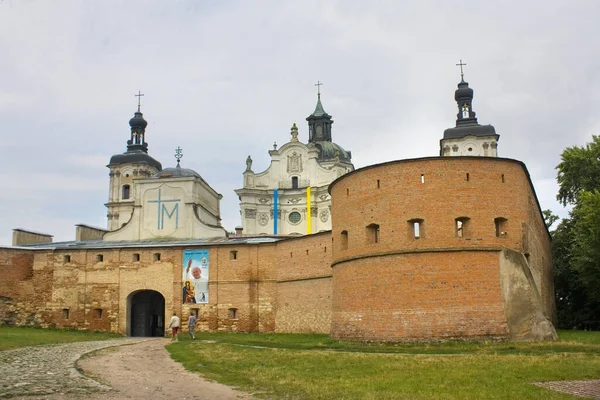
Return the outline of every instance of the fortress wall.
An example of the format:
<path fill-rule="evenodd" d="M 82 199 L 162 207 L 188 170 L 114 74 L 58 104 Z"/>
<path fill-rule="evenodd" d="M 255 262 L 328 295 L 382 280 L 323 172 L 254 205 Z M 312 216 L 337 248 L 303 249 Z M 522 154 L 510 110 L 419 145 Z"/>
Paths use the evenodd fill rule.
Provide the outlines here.
<path fill-rule="evenodd" d="M 276 243 L 271 244 L 251 245 L 246 244 L 238 245 L 215 246 L 211 248 L 210 302 L 217 305 L 217 311 L 218 329 L 227 331 L 264 332 L 273 332 L 275 323 L 276 271 Z M 236 315 L 233 319 L 230 309 L 236 309 Z M 232 253 L 235 252 L 235 259 Z"/>
<path fill-rule="evenodd" d="M 288 239 L 277 243 L 277 254 L 278 258 L 277 273 L 277 299 L 276 332 L 314 333 L 329 333 L 331 328 L 332 282 L 331 260 L 332 254 L 331 235 L 329 231 L 317 234 Z"/>
<path fill-rule="evenodd" d="M 504 311 L 498 264 L 498 251 L 493 251 L 447 253 L 443 252 L 398 254 L 350 261 L 336 265 L 334 275 L 332 337 L 339 338 L 385 341 L 491 337 L 505 337 L 509 334 Z"/>
<path fill-rule="evenodd" d="M 33 252 L 28 250 L 2 248 L 0 251 L 0 324 L 13 325 L 37 325 L 40 323 L 35 319 L 36 311 L 34 305 L 29 302 L 34 295 L 35 291 L 33 283 Z"/>
<path fill-rule="evenodd" d="M 333 266 L 334 294 L 332 334 L 336 337 L 377 338 L 384 340 L 410 338 L 498 335 L 507 335 L 506 320 L 498 313 L 502 305 L 498 255 L 503 247 L 524 253 L 526 247 L 531 250 L 530 261 L 539 271 L 536 283 L 552 281 L 551 268 L 546 268 L 550 259 L 549 240 L 526 169 L 522 163 L 509 159 L 464 157 L 442 158 L 430 158 L 398 161 L 367 167 L 346 175 L 331 185 L 333 225 L 332 232 L 334 248 Z M 399 301 L 380 304 L 379 296 L 365 296 L 363 300 L 352 302 L 346 293 L 359 292 L 360 285 L 351 277 L 361 275 L 363 288 L 379 287 L 381 291 L 400 286 L 415 273 L 414 268 L 421 268 L 425 286 L 415 285 L 413 295 L 422 301 L 433 302 L 431 308 L 447 309 L 445 293 L 427 287 L 436 282 L 454 282 L 455 289 L 465 286 L 471 289 L 461 304 L 469 310 L 466 315 L 459 309 L 446 314 L 447 321 L 434 319 L 438 330 L 429 332 L 429 319 L 413 320 L 411 329 L 388 330 L 379 327 L 375 320 L 364 324 L 366 316 L 373 312 L 372 318 L 392 321 L 398 314 L 406 321 L 406 311 Z M 467 324 L 464 331 L 465 321 L 471 321 L 474 314 L 480 315 L 478 326 Z M 414 221 L 420 222 L 419 234 L 415 236 Z M 359 266 L 368 271 L 368 275 L 358 274 Z M 456 219 L 463 219 L 462 229 L 458 230 Z M 487 281 L 476 274 L 486 270 Z M 491 316 L 488 323 L 482 320 L 489 311 Z M 419 311 L 418 315 L 431 317 L 431 313 Z M 394 279 L 382 279 L 387 275 Z"/>

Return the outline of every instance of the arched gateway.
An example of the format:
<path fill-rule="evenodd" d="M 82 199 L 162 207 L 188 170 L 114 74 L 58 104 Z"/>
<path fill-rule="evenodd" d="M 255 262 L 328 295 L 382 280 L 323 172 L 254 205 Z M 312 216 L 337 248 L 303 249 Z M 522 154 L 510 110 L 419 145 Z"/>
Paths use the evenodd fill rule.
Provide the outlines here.
<path fill-rule="evenodd" d="M 164 336 L 165 314 L 165 300 L 162 294 L 153 290 L 139 290 L 131 293 L 127 299 L 128 310 L 127 327 L 127 335 L 137 337 L 160 337 Z"/>

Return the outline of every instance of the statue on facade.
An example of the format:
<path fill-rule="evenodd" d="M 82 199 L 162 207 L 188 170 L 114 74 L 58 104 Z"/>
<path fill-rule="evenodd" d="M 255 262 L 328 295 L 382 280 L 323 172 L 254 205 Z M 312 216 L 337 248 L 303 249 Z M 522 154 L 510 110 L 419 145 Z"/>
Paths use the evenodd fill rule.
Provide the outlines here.
<path fill-rule="evenodd" d="M 251 171 L 252 161 L 251 156 L 249 155 L 246 160 L 246 171 Z"/>

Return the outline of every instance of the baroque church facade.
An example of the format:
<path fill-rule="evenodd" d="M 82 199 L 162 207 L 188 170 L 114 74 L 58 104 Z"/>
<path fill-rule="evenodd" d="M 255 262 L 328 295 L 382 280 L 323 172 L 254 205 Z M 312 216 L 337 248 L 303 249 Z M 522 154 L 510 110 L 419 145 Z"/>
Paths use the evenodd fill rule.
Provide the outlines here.
<path fill-rule="evenodd" d="M 324 111 L 319 91 L 315 111 L 307 118 L 309 133 L 308 143 L 302 143 L 298 138 L 298 129 L 295 122 L 292 127 L 290 141 L 279 148 L 275 147 L 268 152 L 271 159 L 270 166 L 264 171 L 256 173 L 252 170 L 252 158 L 248 156 L 246 170 L 243 177 L 244 187 L 235 191 L 239 198 L 243 232 L 247 234 L 268 234 L 301 235 L 331 230 L 331 200 L 328 190 L 329 184 L 339 177 L 355 169 L 351 161 L 351 153 L 332 141 L 332 117 Z"/>
<path fill-rule="evenodd" d="M 316 109 L 308 118 L 309 142 L 301 143 L 294 124 L 289 142 L 268 152 L 272 160 L 266 171 L 255 173 L 249 156 L 239 195 L 243 229 L 231 235 L 220 224 L 220 195 L 195 171 L 181 167 L 179 151 L 175 167 L 165 168 L 148 154 L 145 121 L 139 107 L 131 121 L 126 153 L 114 155 L 109 163 L 108 229 L 77 225 L 75 241 L 53 243 L 51 236 L 19 229 L 13 230 L 13 246 L 0 247 L 0 324 L 67 327 L 111 331 L 133 336 L 164 336 L 165 318 L 174 311 L 183 316 L 197 314 L 200 330 L 215 331 L 329 333 L 333 338 L 380 341 L 480 338 L 523 340 L 555 340 L 555 311 L 549 236 L 529 174 L 523 162 L 497 157 L 498 136 L 493 127 L 479 125 L 472 108 L 473 92 L 462 76 L 454 96 L 459 110 L 455 127 L 446 130 L 440 142 L 440 156 L 388 162 L 354 170 L 350 153 L 332 141 L 332 118 L 324 110 L 319 94 Z"/>

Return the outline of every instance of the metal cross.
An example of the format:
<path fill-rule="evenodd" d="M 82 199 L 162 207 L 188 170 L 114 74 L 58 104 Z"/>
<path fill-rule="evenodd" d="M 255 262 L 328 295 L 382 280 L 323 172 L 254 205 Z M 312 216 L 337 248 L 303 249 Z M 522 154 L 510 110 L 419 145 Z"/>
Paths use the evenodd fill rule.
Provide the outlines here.
<path fill-rule="evenodd" d="M 138 94 L 133 96 L 138 97 L 138 112 L 140 111 L 141 101 L 141 97 L 145 95 L 140 93 L 142 92 L 138 90 Z"/>
<path fill-rule="evenodd" d="M 318 95 L 320 99 L 320 86 L 324 84 L 319 81 L 314 85 L 317 86 L 318 90 Z"/>
<path fill-rule="evenodd" d="M 176 151 L 175 156 L 176 159 L 178 164 L 180 163 L 180 160 L 183 156 L 182 150 L 178 145 L 178 148 L 174 151 Z"/>
<path fill-rule="evenodd" d="M 464 66 L 468 65 L 466 63 L 462 63 L 462 59 L 461 59 L 459 64 L 456 64 L 456 66 L 460 66 L 461 72 L 461 79 L 464 76 L 463 71 L 463 66 Z"/>

